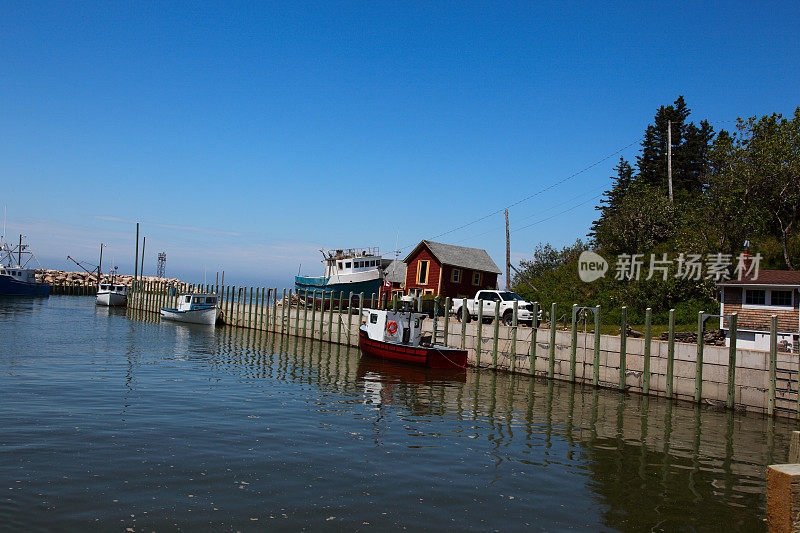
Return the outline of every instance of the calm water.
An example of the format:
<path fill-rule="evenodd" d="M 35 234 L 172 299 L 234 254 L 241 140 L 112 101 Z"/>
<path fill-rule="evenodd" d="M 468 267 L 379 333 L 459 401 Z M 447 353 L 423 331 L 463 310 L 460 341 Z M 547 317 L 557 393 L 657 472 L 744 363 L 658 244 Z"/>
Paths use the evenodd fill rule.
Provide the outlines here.
<path fill-rule="evenodd" d="M 451 375 L 432 374 L 410 367 L 362 361 L 358 351 L 299 339 L 222 328 L 214 329 L 165 323 L 95 307 L 91 298 L 55 297 L 45 300 L 0 300 L 0 491 L 0 529 L 7 530 L 287 530 L 558 530 L 683 531 L 764 530 L 764 465 L 786 460 L 789 425 L 752 415 L 727 413 L 698 407 L 485 371 Z"/>

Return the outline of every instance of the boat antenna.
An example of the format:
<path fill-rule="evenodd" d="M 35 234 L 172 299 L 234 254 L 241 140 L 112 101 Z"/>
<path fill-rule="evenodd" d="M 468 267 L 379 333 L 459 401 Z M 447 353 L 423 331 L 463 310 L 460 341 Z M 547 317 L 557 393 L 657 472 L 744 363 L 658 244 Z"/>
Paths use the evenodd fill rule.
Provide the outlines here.
<path fill-rule="evenodd" d="M 4 239 L 6 234 L 6 215 L 7 207 L 4 203 L 3 209 L 4 213 L 3 214 L 3 232 L 1 236 L 0 234 L 0 241 L 1 243 Z"/>
<path fill-rule="evenodd" d="M 395 261 L 397 261 L 399 256 L 400 251 L 399 248 L 399 228 L 398 228 L 396 236 L 396 243 L 394 253 L 395 251 Z"/>

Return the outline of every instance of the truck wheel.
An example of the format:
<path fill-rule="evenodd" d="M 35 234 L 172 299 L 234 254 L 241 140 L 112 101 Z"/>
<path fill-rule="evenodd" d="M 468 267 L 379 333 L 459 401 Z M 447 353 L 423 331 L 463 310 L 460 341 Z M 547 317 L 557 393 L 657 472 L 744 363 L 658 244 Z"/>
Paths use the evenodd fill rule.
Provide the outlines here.
<path fill-rule="evenodd" d="M 513 324 L 513 312 L 507 312 L 502 316 L 503 325 L 508 326 L 514 325 Z"/>
<path fill-rule="evenodd" d="M 469 323 L 470 321 L 470 316 L 469 312 L 465 313 L 463 307 L 459 309 L 458 316 L 459 321 Z"/>

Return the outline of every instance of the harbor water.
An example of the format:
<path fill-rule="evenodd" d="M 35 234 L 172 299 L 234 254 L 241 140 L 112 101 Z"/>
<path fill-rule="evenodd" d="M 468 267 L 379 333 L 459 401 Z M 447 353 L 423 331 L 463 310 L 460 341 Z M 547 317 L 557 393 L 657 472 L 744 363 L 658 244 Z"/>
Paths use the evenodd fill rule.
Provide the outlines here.
<path fill-rule="evenodd" d="M 791 423 L 748 414 L 485 370 L 445 373 L 363 359 L 356 348 L 230 327 L 219 328 L 160 322 L 157 316 L 96 307 L 92 297 L 53 296 L 48 299 L 2 299 L 0 305 L 0 529 L 5 531 L 322 530 L 364 531 L 423 530 L 746 531 L 765 530 L 765 467 L 786 460 Z"/>

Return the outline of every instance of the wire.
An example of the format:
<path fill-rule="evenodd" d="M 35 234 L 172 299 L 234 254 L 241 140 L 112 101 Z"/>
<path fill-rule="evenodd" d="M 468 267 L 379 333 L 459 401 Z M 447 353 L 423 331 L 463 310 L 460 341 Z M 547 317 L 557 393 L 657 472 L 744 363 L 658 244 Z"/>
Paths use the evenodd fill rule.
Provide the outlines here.
<path fill-rule="evenodd" d="M 507 209 L 525 202 L 550 190 L 597 166 L 641 141 L 641 136 L 634 141 L 611 153 L 583 168 L 535 192 L 512 203 L 498 209 L 477 219 L 431 237 L 431 240 L 440 238 L 441 237 L 460 230 L 487 219 Z M 419 243 L 410 243 L 399 250 L 405 250 L 417 245 Z"/>
<path fill-rule="evenodd" d="M 573 200 L 590 193 L 603 190 L 602 194 L 597 194 L 591 198 L 572 207 L 564 211 L 557 213 L 551 217 L 548 217 L 546 220 L 562 214 L 603 196 L 605 193 L 606 186 L 602 186 L 572 198 Z M 555 204 L 543 210 L 521 218 L 517 219 L 516 222 L 523 221 L 550 211 L 568 204 L 566 202 L 559 204 Z M 471 234 L 469 237 L 456 242 L 456 244 L 464 242 L 473 238 L 489 234 L 504 228 L 500 226 L 494 228 L 481 233 Z M 524 229 L 530 226 L 524 226 L 522 227 L 513 229 L 510 231 L 515 231 L 519 229 Z M 538 221 L 533 224 L 540 223 Z"/>

